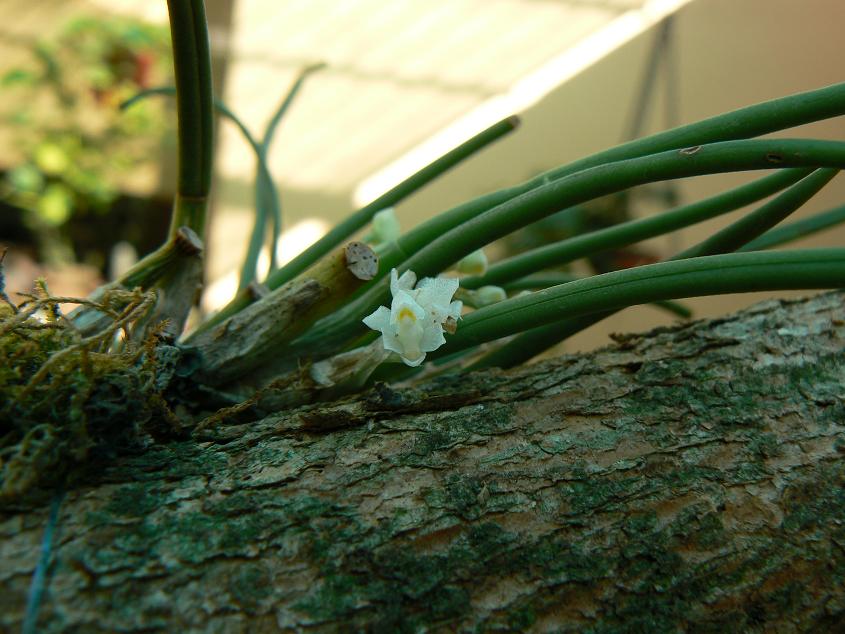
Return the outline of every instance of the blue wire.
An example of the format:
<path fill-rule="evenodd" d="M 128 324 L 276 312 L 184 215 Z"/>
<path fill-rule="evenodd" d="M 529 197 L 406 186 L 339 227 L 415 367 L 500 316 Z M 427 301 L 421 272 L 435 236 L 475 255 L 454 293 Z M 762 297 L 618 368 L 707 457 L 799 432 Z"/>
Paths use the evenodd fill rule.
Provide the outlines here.
<path fill-rule="evenodd" d="M 28 594 L 26 612 L 21 634 L 35 634 L 38 615 L 44 592 L 45 581 L 51 558 L 53 538 L 58 518 L 60 506 L 64 496 L 64 491 L 59 491 L 53 499 L 47 523 L 42 540 L 40 557 L 33 575 Z"/>

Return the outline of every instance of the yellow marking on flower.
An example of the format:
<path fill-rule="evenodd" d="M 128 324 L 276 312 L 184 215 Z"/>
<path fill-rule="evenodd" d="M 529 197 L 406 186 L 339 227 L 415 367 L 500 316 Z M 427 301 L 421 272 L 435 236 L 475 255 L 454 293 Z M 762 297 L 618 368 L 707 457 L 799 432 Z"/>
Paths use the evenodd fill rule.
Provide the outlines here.
<path fill-rule="evenodd" d="M 403 307 L 400 311 L 398 315 L 398 321 L 402 321 L 406 319 L 410 319 L 412 323 L 417 321 L 416 316 L 411 309 L 407 307 Z"/>

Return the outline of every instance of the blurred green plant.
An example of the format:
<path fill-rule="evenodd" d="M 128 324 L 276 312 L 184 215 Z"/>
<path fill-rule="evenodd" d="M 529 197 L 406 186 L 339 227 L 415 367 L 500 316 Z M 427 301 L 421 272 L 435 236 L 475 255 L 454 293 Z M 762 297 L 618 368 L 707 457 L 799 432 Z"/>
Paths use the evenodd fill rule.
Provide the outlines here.
<path fill-rule="evenodd" d="M 149 103 L 126 114 L 120 113 L 116 105 L 139 90 L 172 77 L 172 60 L 167 28 L 124 18 L 79 17 L 66 24 L 55 37 L 32 44 L 30 63 L 7 71 L 0 80 L 3 99 L 2 121 L 13 131 L 12 139 L 18 151 L 0 184 L 0 197 L 27 211 L 25 222 L 39 240 L 42 258 L 58 264 L 71 258 L 60 229 L 76 214 L 106 213 L 122 188 L 136 180 L 139 172 L 155 170 L 160 158 L 161 139 L 167 128 L 163 105 Z"/>

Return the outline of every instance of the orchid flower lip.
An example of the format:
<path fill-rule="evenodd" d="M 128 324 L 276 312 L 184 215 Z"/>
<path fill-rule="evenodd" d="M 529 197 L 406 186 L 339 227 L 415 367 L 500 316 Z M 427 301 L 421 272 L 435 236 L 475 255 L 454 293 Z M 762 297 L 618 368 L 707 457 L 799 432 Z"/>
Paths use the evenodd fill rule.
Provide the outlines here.
<path fill-rule="evenodd" d="M 453 333 L 461 314 L 462 306 L 461 301 L 451 301 L 459 285 L 457 278 L 423 278 L 417 285 L 417 276 L 410 269 L 399 276 L 397 270 L 392 268 L 390 276 L 390 289 L 393 297 L 390 308 L 382 306 L 363 320 L 367 326 L 382 333 L 382 341 L 385 349 L 396 353 L 405 364 L 414 367 L 422 364 L 427 353 L 437 349 L 445 343 L 444 330 Z"/>

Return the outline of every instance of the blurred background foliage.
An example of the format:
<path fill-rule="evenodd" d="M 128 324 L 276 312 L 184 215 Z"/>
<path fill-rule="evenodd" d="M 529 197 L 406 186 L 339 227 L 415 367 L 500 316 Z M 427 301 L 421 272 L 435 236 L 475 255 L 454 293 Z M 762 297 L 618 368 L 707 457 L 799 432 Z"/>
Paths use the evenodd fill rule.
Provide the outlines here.
<path fill-rule="evenodd" d="M 37 248 L 37 258 L 52 265 L 65 264 L 78 260 L 103 268 L 107 245 L 97 248 L 96 236 L 107 232 L 109 243 L 118 237 L 99 223 L 124 191 L 133 190 L 133 183 L 146 171 L 157 170 L 162 157 L 162 140 L 170 128 L 165 102 L 151 100 L 126 113 L 119 112 L 118 104 L 146 87 L 173 81 L 169 34 L 165 25 L 151 25 L 126 17 L 77 17 L 65 23 L 57 36 L 30 44 L 29 62 L 7 70 L 0 79 L 0 117 L 4 126 L 13 131 L 13 143 L 18 152 L 12 164 L 7 164 L 0 185 L 0 198 L 24 212 L 19 217 L 24 229 L 29 231 Z"/>

